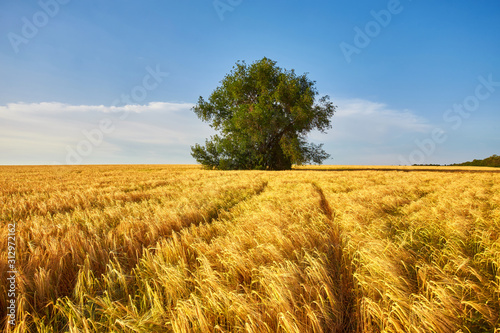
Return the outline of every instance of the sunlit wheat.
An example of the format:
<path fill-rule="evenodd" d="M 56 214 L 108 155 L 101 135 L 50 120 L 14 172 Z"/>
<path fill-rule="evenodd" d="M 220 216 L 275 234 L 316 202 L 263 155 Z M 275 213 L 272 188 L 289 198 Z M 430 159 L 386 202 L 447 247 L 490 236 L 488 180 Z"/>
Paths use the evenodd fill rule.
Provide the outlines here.
<path fill-rule="evenodd" d="M 500 174 L 473 168 L 422 168 L 412 171 L 407 167 L 343 167 L 303 167 L 284 172 L 242 171 L 209 171 L 193 166 L 76 166 L 72 167 L 0 167 L 0 193 L 1 247 L 7 248 L 7 223 L 16 222 L 18 287 L 16 332 L 460 332 L 493 332 L 500 327 Z M 7 272 L 7 250 L 0 253 L 0 268 Z M 6 319 L 6 298 L 0 298 L 0 314 Z M 4 278 L 0 283 L 3 294 L 7 292 L 7 282 Z M 10 328 L 4 318 L 2 324 L 8 332 Z"/>

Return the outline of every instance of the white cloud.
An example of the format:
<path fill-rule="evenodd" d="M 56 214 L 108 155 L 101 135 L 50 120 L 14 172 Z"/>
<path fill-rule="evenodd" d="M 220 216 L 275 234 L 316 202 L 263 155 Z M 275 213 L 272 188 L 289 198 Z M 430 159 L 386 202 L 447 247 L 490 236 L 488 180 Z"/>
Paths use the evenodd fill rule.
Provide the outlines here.
<path fill-rule="evenodd" d="M 314 133 L 311 137 L 315 142 L 325 142 L 325 150 L 331 154 L 333 159 L 326 163 L 343 164 L 395 164 L 399 162 L 397 156 L 411 147 L 415 138 L 428 133 L 434 128 L 426 119 L 409 110 L 396 110 L 383 103 L 379 103 L 361 99 L 343 99 L 334 101 L 338 107 L 336 113 L 332 119 L 332 129 L 326 134 Z"/>
<path fill-rule="evenodd" d="M 211 129 L 205 124 L 198 120 L 191 110 L 193 104 L 183 103 L 152 102 L 145 105 L 127 105 L 119 107 L 96 105 L 73 105 L 54 102 L 45 103 L 12 103 L 0 107 L 0 164 L 39 164 L 66 163 L 68 152 L 90 147 L 84 141 L 91 142 L 91 149 L 82 158 L 82 163 L 140 163 L 146 159 L 150 162 L 169 163 L 168 156 L 157 158 L 162 154 L 154 151 L 166 147 L 175 147 L 177 151 L 182 151 L 181 160 L 171 162 L 192 163 L 189 146 L 202 141 L 211 134 Z M 109 122 L 113 130 L 104 132 L 99 128 L 102 120 Z M 154 155 L 157 159 L 150 159 Z M 98 130 L 102 134 L 96 134 Z"/>
<path fill-rule="evenodd" d="M 408 110 L 396 110 L 389 108 L 386 104 L 357 99 L 351 100 L 341 100 L 337 102 L 338 106 L 338 111 L 333 118 L 333 127 L 332 134 L 336 139 L 360 141 L 370 143 L 377 143 L 381 144 L 392 139 L 414 133 L 426 133 L 432 129 L 432 125 L 428 123 L 426 119 L 418 116 Z"/>
<path fill-rule="evenodd" d="M 36 114 L 42 114 L 46 115 L 51 114 L 58 114 L 72 112 L 87 112 L 110 113 L 120 113 L 129 112 L 134 113 L 153 112 L 162 112 L 164 113 L 182 111 L 186 109 L 189 109 L 195 105 L 188 103 L 151 102 L 145 105 L 141 105 L 137 104 L 133 105 L 117 106 L 91 105 L 73 105 L 56 102 L 43 102 L 39 103 L 10 103 L 5 106 L 0 106 L 0 118 L 4 115 L 12 115 L 13 113 Z"/>

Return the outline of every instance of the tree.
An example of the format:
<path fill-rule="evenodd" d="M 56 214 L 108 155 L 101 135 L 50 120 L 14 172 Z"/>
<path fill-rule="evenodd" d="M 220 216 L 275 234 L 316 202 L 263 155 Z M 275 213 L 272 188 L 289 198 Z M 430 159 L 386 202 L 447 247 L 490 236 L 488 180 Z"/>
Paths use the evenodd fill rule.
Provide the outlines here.
<path fill-rule="evenodd" d="M 219 133 L 206 142 L 204 146 L 197 144 L 191 148 L 193 157 L 206 168 L 225 169 L 258 169 L 281 170 L 291 169 L 292 164 L 303 164 L 312 162 L 320 164 L 330 156 L 322 148 L 323 144 L 317 145 L 307 142 L 306 135 L 314 129 L 324 132 L 331 127 L 330 119 L 333 115 L 336 108 L 330 101 L 328 96 L 323 96 L 315 104 L 318 93 L 315 87 L 315 81 L 310 81 L 305 74 L 299 76 L 292 70 L 288 71 L 276 66 L 276 62 L 264 57 L 263 59 L 248 66 L 245 62 L 238 62 L 206 101 L 200 96 L 198 103 L 193 110 L 201 120 L 207 122 Z"/>

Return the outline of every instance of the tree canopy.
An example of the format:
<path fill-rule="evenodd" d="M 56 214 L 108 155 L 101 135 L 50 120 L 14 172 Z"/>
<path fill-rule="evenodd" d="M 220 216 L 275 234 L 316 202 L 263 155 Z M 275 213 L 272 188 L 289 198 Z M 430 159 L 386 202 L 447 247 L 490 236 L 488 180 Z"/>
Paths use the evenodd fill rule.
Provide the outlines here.
<path fill-rule="evenodd" d="M 248 65 L 244 62 L 237 62 L 230 73 L 225 76 L 220 86 L 215 89 L 207 101 L 201 96 L 193 110 L 201 120 L 209 123 L 218 133 L 207 140 L 204 146 L 197 144 L 191 147 L 193 157 L 205 167 L 219 169 L 258 169 L 281 170 L 291 169 L 292 164 L 321 163 L 330 156 L 322 148 L 322 144 L 317 145 L 307 142 L 307 134 L 313 130 L 324 132 L 331 127 L 331 120 L 336 108 L 326 95 L 317 100 L 318 93 L 315 87 L 315 82 L 308 79 L 306 74 L 297 75 L 294 70 L 286 70 L 277 66 L 275 61 L 265 58 Z"/>

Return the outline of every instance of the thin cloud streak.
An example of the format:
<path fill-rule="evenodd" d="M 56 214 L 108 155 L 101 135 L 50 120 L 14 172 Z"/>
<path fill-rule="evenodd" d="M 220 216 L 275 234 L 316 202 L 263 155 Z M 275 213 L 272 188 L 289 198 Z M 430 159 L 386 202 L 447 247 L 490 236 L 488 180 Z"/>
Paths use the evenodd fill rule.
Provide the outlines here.
<path fill-rule="evenodd" d="M 152 112 L 176 112 L 191 108 L 195 104 L 187 103 L 151 102 L 145 105 L 135 104 L 131 105 L 119 106 L 89 105 L 73 105 L 56 102 L 43 102 L 39 103 L 9 103 L 5 106 L 0 106 L 0 117 L 11 115 L 14 113 L 37 114 L 48 115 L 72 112 L 88 112 L 111 113 L 116 113 L 131 112 L 135 113 Z"/>

